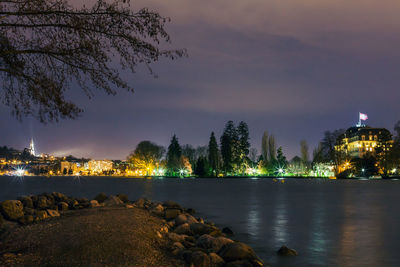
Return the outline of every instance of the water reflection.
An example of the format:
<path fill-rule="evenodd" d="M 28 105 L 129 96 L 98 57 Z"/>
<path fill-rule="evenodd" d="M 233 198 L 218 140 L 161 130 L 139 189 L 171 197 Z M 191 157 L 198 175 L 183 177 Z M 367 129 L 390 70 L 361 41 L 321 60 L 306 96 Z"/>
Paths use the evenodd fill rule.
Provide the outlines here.
<path fill-rule="evenodd" d="M 279 183 L 274 186 L 278 186 L 278 192 L 275 196 L 275 203 L 273 212 L 272 223 L 272 230 L 274 242 L 276 244 L 287 244 L 287 237 L 289 229 L 288 228 L 288 221 L 286 191 Z"/>

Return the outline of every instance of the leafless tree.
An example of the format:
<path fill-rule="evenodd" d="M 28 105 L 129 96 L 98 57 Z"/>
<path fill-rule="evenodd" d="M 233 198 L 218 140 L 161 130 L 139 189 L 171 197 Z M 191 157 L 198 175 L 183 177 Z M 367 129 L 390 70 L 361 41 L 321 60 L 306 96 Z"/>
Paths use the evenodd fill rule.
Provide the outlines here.
<path fill-rule="evenodd" d="M 73 86 L 79 86 L 89 98 L 93 96 L 92 88 L 102 89 L 108 94 L 115 95 L 117 88 L 133 92 L 133 87 L 120 77 L 119 69 L 135 72 L 138 64 L 145 64 L 152 75 L 150 64 L 164 57 L 172 59 L 186 55 L 186 50 L 169 50 L 161 48 L 170 42 L 170 38 L 164 27 L 169 19 L 145 8 L 135 11 L 130 7 L 129 0 L 117 0 L 111 1 L 97 0 L 92 7 L 74 7 L 66 0 L 0 0 L 0 72 L 2 85 L 0 98 L 4 104 L 10 107 L 13 114 L 19 119 L 27 115 L 35 116 L 42 122 L 53 121 L 62 118 L 76 118 L 83 110 L 65 98 L 65 92 Z"/>

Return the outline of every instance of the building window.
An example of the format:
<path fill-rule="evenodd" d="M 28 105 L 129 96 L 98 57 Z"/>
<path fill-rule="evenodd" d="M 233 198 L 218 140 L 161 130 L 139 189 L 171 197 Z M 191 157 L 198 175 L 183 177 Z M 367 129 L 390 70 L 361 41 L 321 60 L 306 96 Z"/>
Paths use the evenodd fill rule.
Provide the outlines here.
<path fill-rule="evenodd" d="M 372 141 L 372 137 L 373 139 L 372 135 L 369 135 L 369 140 Z"/>
<path fill-rule="evenodd" d="M 375 141 L 379 140 L 378 139 L 377 135 L 375 135 L 374 138 Z"/>
<path fill-rule="evenodd" d="M 365 135 L 362 135 L 362 141 L 365 141 Z"/>

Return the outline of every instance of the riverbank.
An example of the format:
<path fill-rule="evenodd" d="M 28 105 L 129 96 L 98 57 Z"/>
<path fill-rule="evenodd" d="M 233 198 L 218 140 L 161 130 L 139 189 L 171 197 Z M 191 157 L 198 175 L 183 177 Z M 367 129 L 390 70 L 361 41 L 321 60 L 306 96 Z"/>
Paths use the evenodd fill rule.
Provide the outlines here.
<path fill-rule="evenodd" d="M 228 228 L 221 230 L 200 218 L 194 217 L 194 210 L 182 208 L 179 204 L 169 201 L 161 203 L 140 199 L 132 204 L 125 195 L 113 196 L 98 195 L 95 200 L 71 198 L 59 193 L 19 198 L 21 200 L 3 201 L 0 205 L 1 213 L 4 217 L 0 239 L 0 266 L 7 266 L 122 266 L 263 266 L 262 262 L 250 247 L 227 237 L 231 232 Z"/>

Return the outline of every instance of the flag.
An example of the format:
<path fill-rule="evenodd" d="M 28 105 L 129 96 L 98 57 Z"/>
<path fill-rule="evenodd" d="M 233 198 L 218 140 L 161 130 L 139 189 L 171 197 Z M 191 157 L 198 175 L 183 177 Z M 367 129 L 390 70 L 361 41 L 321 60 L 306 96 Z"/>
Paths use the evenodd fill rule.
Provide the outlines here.
<path fill-rule="evenodd" d="M 368 119 L 368 118 L 367 114 L 359 113 L 359 118 L 360 120 L 364 120 L 364 121 Z"/>

